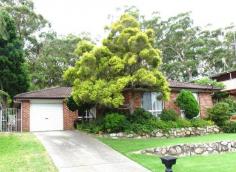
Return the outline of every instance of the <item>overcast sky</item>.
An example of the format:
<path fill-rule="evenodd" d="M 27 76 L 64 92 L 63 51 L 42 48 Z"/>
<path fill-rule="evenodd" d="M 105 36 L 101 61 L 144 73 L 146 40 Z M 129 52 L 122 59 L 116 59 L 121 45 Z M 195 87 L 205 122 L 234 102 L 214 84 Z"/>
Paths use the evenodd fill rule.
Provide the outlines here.
<path fill-rule="evenodd" d="M 146 16 L 150 16 L 153 11 L 159 11 L 162 17 L 165 18 L 175 15 L 182 12 L 192 11 L 192 17 L 196 25 L 204 26 L 210 23 L 215 27 L 223 27 L 232 23 L 236 23 L 236 0 L 34 0 L 35 4 L 36 11 L 41 14 L 47 19 L 51 22 L 53 30 L 54 30 L 60 35 L 65 35 L 70 33 L 74 34 L 78 34 L 82 32 L 90 32 L 92 36 L 97 37 L 103 35 L 104 31 L 104 26 L 109 23 L 108 16 L 109 14 L 118 15 L 117 8 L 123 7 L 127 5 L 130 6 L 134 5 L 140 9 L 141 13 Z"/>

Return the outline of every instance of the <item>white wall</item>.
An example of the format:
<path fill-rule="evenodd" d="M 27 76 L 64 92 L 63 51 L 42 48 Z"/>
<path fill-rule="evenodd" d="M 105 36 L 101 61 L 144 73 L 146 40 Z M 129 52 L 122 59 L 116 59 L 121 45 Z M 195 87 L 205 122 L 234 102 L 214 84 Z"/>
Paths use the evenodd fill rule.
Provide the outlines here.
<path fill-rule="evenodd" d="M 229 80 L 225 81 L 222 81 L 223 84 L 224 82 L 225 88 L 223 91 L 229 90 L 236 89 L 236 78 L 234 79 Z"/>

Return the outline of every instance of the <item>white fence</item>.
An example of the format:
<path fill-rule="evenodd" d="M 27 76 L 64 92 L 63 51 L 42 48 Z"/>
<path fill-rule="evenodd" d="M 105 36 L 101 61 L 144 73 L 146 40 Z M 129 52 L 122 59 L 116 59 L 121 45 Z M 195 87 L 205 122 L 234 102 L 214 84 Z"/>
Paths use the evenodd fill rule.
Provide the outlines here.
<path fill-rule="evenodd" d="M 21 116 L 20 109 L 14 108 L 8 108 L 0 110 L 0 131 L 3 132 L 14 132 L 21 131 Z"/>

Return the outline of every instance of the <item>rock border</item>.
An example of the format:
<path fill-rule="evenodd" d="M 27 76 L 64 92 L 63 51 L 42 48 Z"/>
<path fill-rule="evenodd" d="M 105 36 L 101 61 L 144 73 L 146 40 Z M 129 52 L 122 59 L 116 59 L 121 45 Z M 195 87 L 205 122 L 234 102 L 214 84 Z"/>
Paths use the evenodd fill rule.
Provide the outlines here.
<path fill-rule="evenodd" d="M 236 152 L 236 141 L 217 141 L 219 142 L 214 142 L 199 144 L 181 144 L 170 146 L 153 148 L 142 150 L 135 153 L 148 154 L 152 154 L 160 156 L 171 156 L 180 157 L 187 156 L 202 155 L 215 154 L 219 154 L 225 152 Z"/>
<path fill-rule="evenodd" d="M 159 129 L 153 131 L 149 134 L 142 134 L 128 133 L 120 132 L 118 133 L 102 134 L 102 136 L 107 137 L 114 138 L 112 139 L 123 138 L 147 138 L 151 137 L 158 138 L 174 138 L 183 137 L 198 136 L 203 135 L 220 133 L 221 132 L 219 127 L 215 125 L 211 126 L 203 127 L 196 127 L 178 128 L 173 128 L 168 131 L 166 131 Z"/>

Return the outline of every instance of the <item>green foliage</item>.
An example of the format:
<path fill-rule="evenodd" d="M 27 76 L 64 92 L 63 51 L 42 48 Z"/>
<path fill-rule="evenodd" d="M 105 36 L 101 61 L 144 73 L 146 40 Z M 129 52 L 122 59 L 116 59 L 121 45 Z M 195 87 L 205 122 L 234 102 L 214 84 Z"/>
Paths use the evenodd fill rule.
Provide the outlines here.
<path fill-rule="evenodd" d="M 134 112 L 133 113 L 128 115 L 128 120 L 132 123 L 138 123 L 143 124 L 150 119 L 155 118 L 151 113 L 147 111 L 142 108 L 136 108 Z"/>
<path fill-rule="evenodd" d="M 191 122 L 189 120 L 180 118 L 180 120 L 179 118 L 176 122 L 177 127 L 175 128 L 183 128 L 188 127 L 192 127 Z"/>
<path fill-rule="evenodd" d="M 24 53 L 22 45 L 22 42 L 17 35 L 16 32 L 15 24 L 13 20 L 8 13 L 0 9 L 0 21 L 4 21 L 5 25 L 0 27 L 5 29 L 7 33 L 7 39 L 3 38 L 5 37 L 0 37 L 0 89 L 4 90 L 6 92 L 12 97 L 18 93 L 24 92 L 28 90 L 29 85 L 29 81 L 28 72 L 25 64 Z"/>
<path fill-rule="evenodd" d="M 70 66 L 74 66 L 76 61 L 80 58 L 74 53 L 73 53 L 76 47 L 77 43 L 81 41 L 81 38 L 78 37 L 73 35 L 70 35 L 63 37 L 58 38 L 56 34 L 48 34 L 45 41 L 42 42 L 42 46 L 38 52 L 38 56 L 36 60 L 34 60 L 34 65 L 29 66 L 30 70 L 34 72 L 31 73 L 31 78 L 33 78 L 32 82 L 31 89 L 41 89 L 47 87 L 60 86 L 64 86 L 68 83 L 65 83 L 62 76 L 64 71 Z"/>
<path fill-rule="evenodd" d="M 204 127 L 213 125 L 215 124 L 211 121 L 198 118 L 193 119 L 191 121 L 191 125 L 194 127 Z"/>
<path fill-rule="evenodd" d="M 160 119 L 164 121 L 176 121 L 179 117 L 180 116 L 176 111 L 171 109 L 169 109 L 165 110 L 167 109 L 163 110 L 160 116 Z"/>
<path fill-rule="evenodd" d="M 149 28 L 154 30 L 154 47 L 158 47 L 162 51 L 163 57 L 163 64 L 161 65 L 161 69 L 167 78 L 174 80 L 187 81 L 191 81 L 195 78 L 199 76 L 207 76 L 221 72 L 226 70 L 235 69 L 235 64 L 231 62 L 234 61 L 235 57 L 234 51 L 231 46 L 234 41 L 234 37 L 235 31 L 234 26 L 231 26 L 223 28 L 217 28 L 213 30 L 206 27 L 202 27 L 195 25 L 190 13 L 181 13 L 175 16 L 172 16 L 166 19 L 163 19 L 158 12 L 154 12 L 152 17 L 147 19 L 144 17 L 139 17 L 143 28 Z M 141 16 L 137 10 L 135 16 Z"/>
<path fill-rule="evenodd" d="M 191 119 L 194 117 L 196 117 L 199 113 L 199 106 L 197 101 L 193 95 L 191 91 L 185 90 L 181 90 L 181 91 L 178 96 L 176 100 L 176 103 L 181 110 L 185 110 L 184 111 L 186 118 Z"/>
<path fill-rule="evenodd" d="M 17 34 L 23 41 L 24 46 L 26 54 L 27 60 L 29 60 L 31 65 L 33 65 L 33 62 L 37 56 L 38 51 L 40 47 L 40 44 L 39 37 L 42 38 L 43 29 L 48 27 L 49 29 L 50 25 L 46 19 L 41 15 L 36 13 L 34 8 L 34 4 L 33 1 L 29 0 L 0 0 L 0 8 L 6 10 L 14 20 L 16 24 L 16 30 Z"/>
<path fill-rule="evenodd" d="M 218 102 L 220 103 L 216 103 L 212 108 L 208 109 L 208 115 L 209 119 L 213 121 L 219 126 L 223 126 L 228 119 L 229 121 L 230 113 L 229 108 L 229 104 L 222 102 Z"/>
<path fill-rule="evenodd" d="M 236 111 L 236 99 L 233 97 L 229 97 L 224 99 L 223 98 L 222 102 L 227 103 L 229 106 L 229 112 L 231 113 L 235 113 Z"/>
<path fill-rule="evenodd" d="M 99 123 L 95 121 L 91 121 L 93 122 L 82 122 L 81 124 L 77 124 L 77 129 L 85 131 L 90 133 L 94 133 L 97 134 L 101 131 L 103 131 L 103 126 Z"/>
<path fill-rule="evenodd" d="M 122 92 L 124 88 L 147 87 L 162 93 L 164 98 L 168 98 L 169 94 L 169 88 L 166 79 L 158 69 L 161 63 L 160 50 L 153 48 L 153 40 L 154 36 L 152 30 L 142 30 L 139 24 L 134 17 L 127 14 L 124 14 L 108 28 L 109 32 L 108 36 L 103 41 L 101 46 L 96 46 L 88 42 L 83 42 L 79 43 L 75 51 L 76 54 L 80 56 L 74 67 L 69 68 L 64 74 L 64 78 L 73 85 L 73 89 L 72 93 L 74 100 L 78 103 L 85 100 L 87 102 L 94 102 L 99 105 L 110 107 L 118 107 L 123 104 L 124 100 Z"/>
<path fill-rule="evenodd" d="M 110 113 L 112 114 L 107 114 L 104 119 L 104 129 L 108 132 L 119 132 L 124 130 L 125 126 L 127 121 L 126 122 L 126 117 L 124 115 L 117 113 Z"/>
<path fill-rule="evenodd" d="M 67 106 L 69 109 L 70 110 L 74 112 L 74 111 L 78 110 L 79 107 L 78 106 L 75 101 L 74 101 L 72 96 L 71 96 L 67 98 L 66 102 Z"/>
<path fill-rule="evenodd" d="M 3 105 L 1 106 L 5 107 L 11 103 L 12 101 L 8 93 L 0 89 L 0 106 Z"/>
<path fill-rule="evenodd" d="M 74 100 L 72 96 L 71 96 L 67 98 L 66 102 L 67 106 L 71 111 L 75 111 L 78 110 L 81 116 L 83 116 L 86 114 L 86 110 L 87 111 L 94 107 L 95 105 L 92 103 L 80 102 L 80 104 L 77 104 Z"/>
<path fill-rule="evenodd" d="M 213 86 L 213 87 L 222 89 L 226 87 L 225 86 L 222 82 L 218 82 L 215 80 L 213 80 L 207 77 L 203 77 L 203 78 L 196 80 L 195 83 L 202 85 L 204 85 Z"/>
<path fill-rule="evenodd" d="M 228 133 L 236 133 L 236 122 L 226 122 L 222 127 L 223 132 Z"/>

